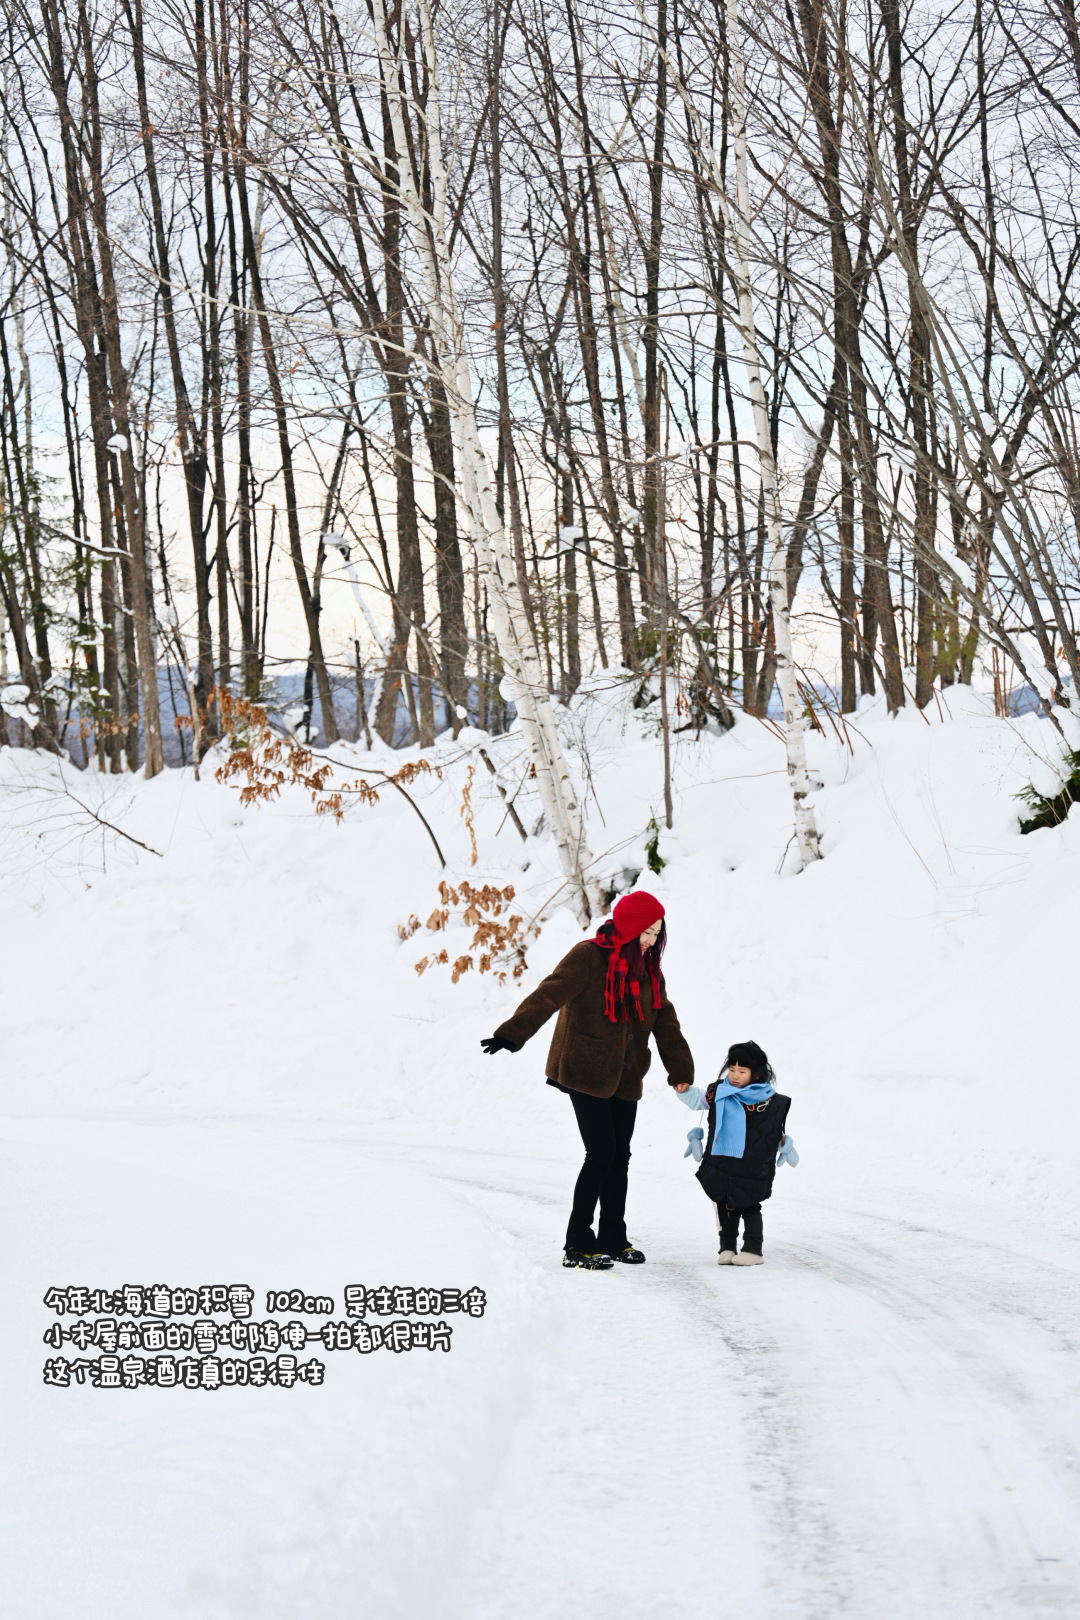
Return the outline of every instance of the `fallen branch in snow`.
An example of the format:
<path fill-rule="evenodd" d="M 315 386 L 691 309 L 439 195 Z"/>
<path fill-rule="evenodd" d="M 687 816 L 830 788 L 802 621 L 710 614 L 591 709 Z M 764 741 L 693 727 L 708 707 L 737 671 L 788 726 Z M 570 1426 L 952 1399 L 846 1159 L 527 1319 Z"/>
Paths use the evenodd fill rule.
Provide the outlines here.
<path fill-rule="evenodd" d="M 4 783 L 4 812 L 0 819 L 0 862 L 5 878 L 26 876 L 36 868 L 47 868 L 55 877 L 72 870 L 82 877 L 87 861 L 87 845 L 100 843 L 100 870 L 106 870 L 106 853 L 113 848 L 106 834 L 162 859 L 164 853 L 124 829 L 113 817 L 131 809 L 130 778 L 91 775 L 82 777 L 78 794 L 69 786 L 64 762 L 50 756 L 44 769 L 42 753 L 17 760 L 10 751 Z M 23 860 L 23 852 L 30 853 L 29 861 Z"/>
<path fill-rule="evenodd" d="M 523 842 L 527 842 L 527 834 L 513 802 L 520 790 L 521 783 L 512 795 L 508 796 L 504 787 L 498 777 L 497 770 L 485 748 L 481 747 L 479 751 L 480 756 L 493 778 L 497 789 L 506 806 L 506 813 L 512 820 Z M 529 769 L 528 765 L 522 779 L 522 784 Z"/>
<path fill-rule="evenodd" d="M 426 760 L 408 762 L 396 773 L 387 773 L 374 766 L 346 767 L 343 762 L 334 760 L 331 756 L 321 754 L 316 750 L 311 750 L 320 757 L 326 758 L 330 764 L 343 768 L 355 768 L 360 774 L 374 774 L 387 784 L 395 788 L 407 802 L 421 821 L 431 840 L 444 871 L 447 863 L 432 827 L 415 801 L 402 785 L 402 780 L 410 781 L 424 772 L 431 772 L 442 780 L 442 768 L 431 767 Z M 369 790 L 375 793 L 375 799 L 367 802 L 377 802 L 377 790 Z"/>
<path fill-rule="evenodd" d="M 99 826 L 114 833 L 142 849 L 160 858 L 164 858 L 163 853 L 155 849 L 97 813 L 91 806 L 84 804 L 64 783 L 62 791 L 64 796 L 70 800 Z"/>
<path fill-rule="evenodd" d="M 417 804 L 402 786 L 396 775 L 390 775 L 386 773 L 380 773 L 388 784 L 396 788 L 410 805 L 423 824 L 437 853 L 442 869 L 446 869 L 447 863 L 437 839 L 429 823 Z M 421 760 L 420 764 L 427 764 Z"/>

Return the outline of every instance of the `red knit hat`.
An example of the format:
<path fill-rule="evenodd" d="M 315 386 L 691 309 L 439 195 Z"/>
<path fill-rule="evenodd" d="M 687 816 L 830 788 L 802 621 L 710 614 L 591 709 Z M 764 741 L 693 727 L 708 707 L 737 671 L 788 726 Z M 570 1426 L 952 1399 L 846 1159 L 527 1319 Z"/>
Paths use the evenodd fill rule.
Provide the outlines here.
<path fill-rule="evenodd" d="M 645 891 L 634 891 L 621 897 L 614 907 L 612 915 L 616 936 L 621 944 L 639 936 L 665 916 L 665 908 L 654 896 Z"/>
<path fill-rule="evenodd" d="M 637 1020 L 642 1018 L 637 979 L 628 979 L 628 965 L 623 949 L 664 916 L 664 907 L 655 897 L 644 891 L 635 891 L 620 898 L 613 911 L 611 923 L 602 924 L 593 942 L 611 953 L 605 978 L 604 1012 L 612 1022 L 628 1021 L 631 1007 Z M 661 1008 L 659 951 L 650 949 L 646 957 L 653 1009 Z"/>

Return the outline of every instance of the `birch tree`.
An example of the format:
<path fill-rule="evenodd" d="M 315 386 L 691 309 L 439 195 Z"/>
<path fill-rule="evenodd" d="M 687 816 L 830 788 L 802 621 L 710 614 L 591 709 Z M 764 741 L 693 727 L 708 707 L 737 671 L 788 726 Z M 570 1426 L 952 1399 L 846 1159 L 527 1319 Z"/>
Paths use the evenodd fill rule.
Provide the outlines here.
<path fill-rule="evenodd" d="M 694 102 L 680 76 L 672 71 L 671 78 L 688 114 L 697 147 L 707 169 L 722 212 L 729 239 L 729 261 L 737 296 L 736 326 L 741 343 L 754 430 L 770 554 L 769 581 L 775 644 L 775 678 L 783 709 L 782 730 L 785 744 L 787 772 L 793 800 L 795 835 L 802 868 L 821 857 L 806 760 L 804 706 L 799 690 L 791 642 L 790 608 L 780 486 L 769 421 L 757 335 L 758 327 L 751 284 L 750 239 L 752 217 L 748 173 L 745 73 L 736 0 L 725 0 L 725 19 L 730 68 L 730 132 L 735 164 L 735 196 L 730 197 L 719 161 Z M 656 32 L 658 51 L 666 57 L 666 43 Z M 638 13 L 645 19 L 639 0 Z"/>
<path fill-rule="evenodd" d="M 383 0 L 374 0 L 373 17 L 381 86 L 389 108 L 399 163 L 399 190 L 411 223 L 423 281 L 423 301 L 434 339 L 434 361 L 445 391 L 453 428 L 463 510 L 487 588 L 500 655 L 509 675 L 509 686 L 564 874 L 583 924 L 604 910 L 585 835 L 581 808 L 559 735 L 551 701 L 530 629 L 514 558 L 496 503 L 492 468 L 480 437 L 460 306 L 455 294 L 447 228 L 448 175 L 441 132 L 439 55 L 430 0 L 418 0 L 419 50 L 427 88 L 422 107 L 405 85 L 415 85 L 401 43 L 406 31 L 403 16 L 391 42 L 391 18 Z M 430 205 L 424 206 L 421 178 L 405 156 L 415 148 L 406 125 L 410 117 L 422 128 L 422 153 Z"/>

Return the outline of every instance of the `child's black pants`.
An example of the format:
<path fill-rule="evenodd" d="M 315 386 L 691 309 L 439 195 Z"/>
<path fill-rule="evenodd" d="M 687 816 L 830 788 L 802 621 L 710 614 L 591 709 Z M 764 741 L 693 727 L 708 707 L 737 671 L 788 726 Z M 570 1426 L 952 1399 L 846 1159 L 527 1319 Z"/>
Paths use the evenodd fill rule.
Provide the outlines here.
<path fill-rule="evenodd" d="M 737 1249 L 740 1216 L 743 1223 L 743 1248 L 745 1252 L 762 1255 L 763 1227 L 762 1207 L 760 1202 L 752 1205 L 737 1209 L 722 1203 L 714 1205 L 716 1209 L 721 1251 Z"/>
<path fill-rule="evenodd" d="M 627 1246 L 625 1212 L 631 1139 L 635 1124 L 637 1103 L 616 1098 L 600 1098 L 572 1089 L 569 1093 L 586 1153 L 575 1187 L 573 1205 L 565 1240 L 566 1247 L 581 1251 L 615 1253 Z M 592 1222 L 598 1200 L 599 1206 L 598 1236 L 593 1235 Z"/>

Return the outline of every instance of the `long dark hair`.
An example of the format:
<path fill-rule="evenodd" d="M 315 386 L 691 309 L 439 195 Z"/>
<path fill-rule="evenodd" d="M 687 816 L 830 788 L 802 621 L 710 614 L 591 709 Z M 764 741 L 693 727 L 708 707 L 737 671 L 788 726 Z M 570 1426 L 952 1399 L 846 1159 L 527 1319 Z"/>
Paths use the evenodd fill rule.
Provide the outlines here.
<path fill-rule="evenodd" d="M 647 972 L 652 976 L 653 969 L 658 975 L 662 957 L 667 943 L 666 919 L 661 919 L 660 931 L 654 944 L 643 952 L 640 943 L 640 936 L 636 936 L 622 946 L 622 954 L 627 964 L 629 976 L 639 979 Z"/>

